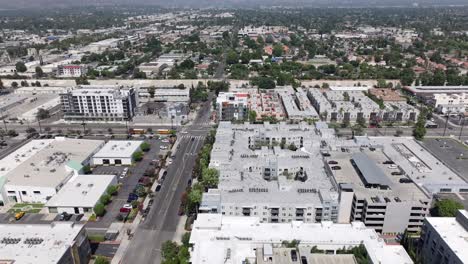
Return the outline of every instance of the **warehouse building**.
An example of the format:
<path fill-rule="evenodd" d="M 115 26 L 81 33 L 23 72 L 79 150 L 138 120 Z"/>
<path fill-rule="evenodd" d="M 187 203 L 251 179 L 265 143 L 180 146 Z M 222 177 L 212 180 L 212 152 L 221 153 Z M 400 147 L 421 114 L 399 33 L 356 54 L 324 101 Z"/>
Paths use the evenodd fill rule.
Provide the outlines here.
<path fill-rule="evenodd" d="M 141 149 L 139 148 L 144 141 L 127 141 L 111 140 L 106 143 L 103 148 L 98 151 L 92 158 L 92 165 L 131 165 L 133 162 L 133 154 Z"/>
<path fill-rule="evenodd" d="M 0 224 L 0 263 L 10 264 L 14 263 L 29 264 L 41 263 L 62 264 L 86 264 L 90 261 L 91 249 L 84 225 L 70 222 L 53 222 L 50 224 Z"/>
<path fill-rule="evenodd" d="M 117 185 L 117 177 L 114 175 L 74 175 L 45 205 L 48 209 L 49 213 L 55 214 L 64 212 L 70 214 L 89 214 L 93 212 L 93 208 L 99 201 L 102 195 L 105 194 L 108 187 L 113 185 Z"/>

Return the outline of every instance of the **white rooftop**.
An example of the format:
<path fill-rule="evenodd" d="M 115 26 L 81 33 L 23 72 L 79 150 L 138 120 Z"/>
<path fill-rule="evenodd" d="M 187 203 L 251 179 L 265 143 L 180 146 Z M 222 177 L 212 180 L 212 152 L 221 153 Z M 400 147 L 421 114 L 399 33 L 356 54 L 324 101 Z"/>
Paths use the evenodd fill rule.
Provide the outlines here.
<path fill-rule="evenodd" d="M 454 252 L 459 259 L 463 261 L 468 259 L 468 211 L 464 210 L 459 210 L 457 217 L 427 217 L 426 220 L 437 232 L 438 234 L 452 251 Z"/>
<path fill-rule="evenodd" d="M 70 247 L 78 235 L 82 230 L 85 225 L 76 224 L 68 222 L 55 222 L 51 224 L 0 224 L 0 241 L 7 238 L 20 239 L 18 243 L 8 243 L 10 244 L 0 243 L 0 262 L 14 260 L 14 263 L 31 264 L 59 263 L 59 261 L 64 254 Z M 43 242 L 37 244 L 26 244 L 26 239 L 36 238 Z"/>
<path fill-rule="evenodd" d="M 55 188 L 73 173 L 73 163 L 81 163 L 91 156 L 105 141 L 99 140 L 94 140 L 74 139 L 58 137 L 54 139 L 44 140 L 34 140 L 9 155 L 0 161 L 0 177 L 3 176 L 7 178 L 5 185 L 33 186 L 50 187 Z"/>
<path fill-rule="evenodd" d="M 45 207 L 69 207 L 90 208 L 94 207 L 109 186 L 116 182 L 116 175 L 89 175 L 74 175 L 62 188 L 59 192 L 55 195 L 46 203 Z"/>
<path fill-rule="evenodd" d="M 258 217 L 238 217 L 224 216 L 220 214 L 199 214 L 191 232 L 190 243 L 194 245 L 191 254 L 191 263 L 196 264 L 243 263 L 244 259 L 254 260 L 256 255 L 254 249 L 268 243 L 274 247 L 279 247 L 283 241 L 300 240 L 300 247 L 311 247 L 316 246 L 320 249 L 331 249 L 335 250 L 340 248 L 358 246 L 363 243 L 367 250 L 372 263 L 390 264 L 399 263 L 414 263 L 401 245 L 387 245 L 374 230 L 366 228 L 362 222 L 354 222 L 350 224 L 334 224 L 330 222 L 314 223 L 293 222 L 289 223 L 261 223 Z"/>
<path fill-rule="evenodd" d="M 93 157 L 94 158 L 128 158 L 132 156 L 132 154 L 138 150 L 143 142 L 144 141 L 127 141 L 111 140 L 106 143 L 103 148 L 96 153 Z"/>

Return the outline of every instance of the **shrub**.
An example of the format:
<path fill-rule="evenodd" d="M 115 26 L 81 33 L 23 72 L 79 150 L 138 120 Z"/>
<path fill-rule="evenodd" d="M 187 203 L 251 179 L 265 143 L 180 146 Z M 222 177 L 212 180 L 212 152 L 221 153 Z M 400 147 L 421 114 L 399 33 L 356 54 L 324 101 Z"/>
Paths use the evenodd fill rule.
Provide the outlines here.
<path fill-rule="evenodd" d="M 109 194 L 105 194 L 101 196 L 100 201 L 102 204 L 107 205 L 110 201 L 110 196 Z"/>
<path fill-rule="evenodd" d="M 106 191 L 108 195 L 109 195 L 113 196 L 117 194 L 118 189 L 117 186 L 113 185 L 112 185 L 108 187 Z"/>
<path fill-rule="evenodd" d="M 95 205 L 94 209 L 94 213 L 98 216 L 103 216 L 106 212 L 104 204 L 100 203 L 99 203 Z"/>
<path fill-rule="evenodd" d="M 141 150 L 145 152 L 148 152 L 150 150 L 151 146 L 149 143 L 145 142 L 143 142 L 140 146 Z"/>
<path fill-rule="evenodd" d="M 137 162 L 142 160 L 143 158 L 143 153 L 140 151 L 135 152 L 132 156 L 133 160 L 137 161 Z"/>

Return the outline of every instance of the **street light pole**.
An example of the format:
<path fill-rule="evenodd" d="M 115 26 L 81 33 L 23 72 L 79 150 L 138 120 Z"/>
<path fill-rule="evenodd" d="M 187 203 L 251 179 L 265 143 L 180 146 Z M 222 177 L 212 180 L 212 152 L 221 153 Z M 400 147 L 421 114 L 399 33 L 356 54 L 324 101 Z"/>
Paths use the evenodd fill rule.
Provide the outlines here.
<path fill-rule="evenodd" d="M 459 139 L 461 142 L 461 138 L 463 131 L 463 130 L 465 123 L 465 116 L 463 116 L 462 122 L 459 135 Z"/>
<path fill-rule="evenodd" d="M 39 117 L 38 120 L 37 118 L 39 129 L 39 131 L 42 135 L 42 129 Z"/>
<path fill-rule="evenodd" d="M 86 123 L 83 121 L 81 125 L 83 126 L 83 135 L 85 135 L 86 131 Z"/>
<path fill-rule="evenodd" d="M 444 138 L 446 134 L 446 131 L 449 119 L 450 112 L 447 112 L 445 126 L 443 134 Z"/>

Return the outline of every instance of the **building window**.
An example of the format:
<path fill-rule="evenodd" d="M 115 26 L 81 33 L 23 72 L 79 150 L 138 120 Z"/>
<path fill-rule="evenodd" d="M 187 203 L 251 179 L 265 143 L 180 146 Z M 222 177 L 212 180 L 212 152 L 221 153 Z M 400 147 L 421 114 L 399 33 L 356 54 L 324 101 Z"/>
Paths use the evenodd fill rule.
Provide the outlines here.
<path fill-rule="evenodd" d="M 33 191 L 34 194 L 41 194 L 41 192 L 39 191 Z"/>
<path fill-rule="evenodd" d="M 22 195 L 27 195 L 27 192 L 25 191 L 21 191 Z"/>

